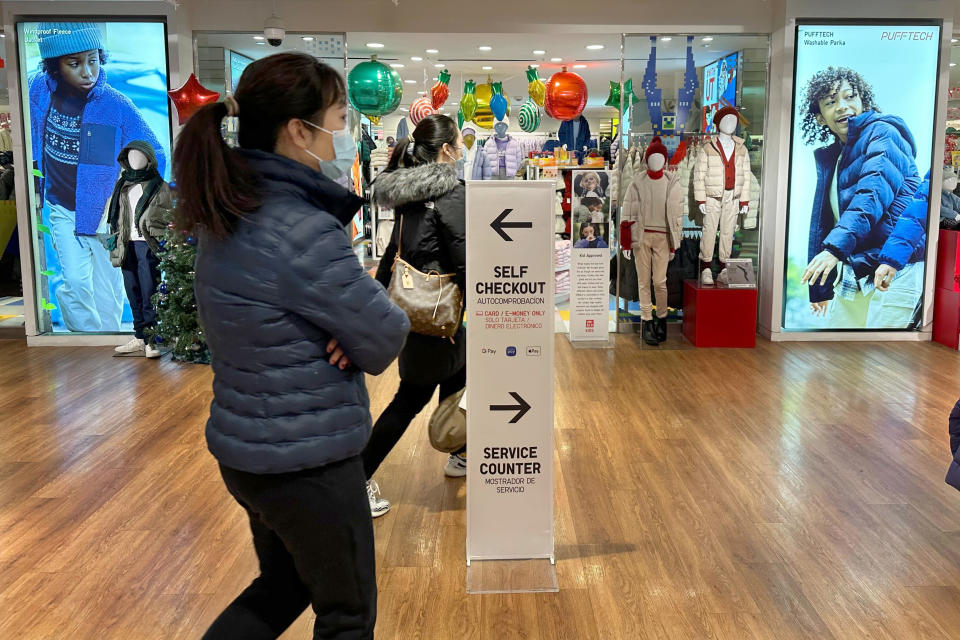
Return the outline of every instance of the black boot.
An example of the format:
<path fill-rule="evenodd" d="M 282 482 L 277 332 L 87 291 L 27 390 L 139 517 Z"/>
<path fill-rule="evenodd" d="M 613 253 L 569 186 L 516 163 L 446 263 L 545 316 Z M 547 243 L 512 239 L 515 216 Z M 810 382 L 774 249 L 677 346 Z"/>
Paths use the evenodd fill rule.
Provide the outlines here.
<path fill-rule="evenodd" d="M 657 318 L 657 336 L 658 340 L 662 343 L 667 341 L 667 322 L 666 318 Z"/>
<path fill-rule="evenodd" d="M 657 331 L 655 321 L 642 321 L 642 337 L 645 343 L 650 346 L 659 346 L 660 342 L 657 335 Z"/>

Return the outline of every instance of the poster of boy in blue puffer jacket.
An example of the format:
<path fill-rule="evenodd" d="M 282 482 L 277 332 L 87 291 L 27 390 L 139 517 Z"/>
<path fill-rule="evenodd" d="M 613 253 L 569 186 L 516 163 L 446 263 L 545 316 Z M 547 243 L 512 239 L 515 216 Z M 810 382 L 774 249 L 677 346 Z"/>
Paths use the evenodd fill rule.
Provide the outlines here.
<path fill-rule="evenodd" d="M 112 267 L 108 253 L 96 236 L 104 230 L 106 205 L 120 171 L 117 159 L 121 150 L 133 140 L 147 141 L 155 150 L 160 172 L 164 173 L 169 139 L 164 32 L 163 24 L 117 23 L 104 25 L 107 32 L 126 37 L 127 57 L 110 83 L 104 67 L 108 60 L 106 37 L 98 24 L 86 22 L 56 23 L 21 24 L 21 62 L 29 92 L 32 163 L 38 174 L 37 197 L 42 199 L 43 220 L 47 227 L 44 271 L 51 300 L 48 304 L 54 331 L 95 332 L 121 332 L 124 313 L 129 314 L 121 271 Z M 132 98 L 160 113 L 152 115 L 153 127 Z M 130 46 L 141 47 L 137 62 L 130 61 Z M 147 38 L 136 39 L 134 30 Z M 152 64 L 139 63 L 147 56 Z"/>
<path fill-rule="evenodd" d="M 931 163 L 939 39 L 939 26 L 893 27 L 874 25 L 798 26 L 794 142 L 791 167 L 790 224 L 784 329 L 918 329 L 924 285 L 926 234 L 927 211 L 918 217 L 919 207 L 929 205 L 926 194 L 918 203 L 914 198 Z M 912 220 L 900 223 L 909 205 Z M 897 229 L 899 233 L 895 242 L 890 241 Z"/>

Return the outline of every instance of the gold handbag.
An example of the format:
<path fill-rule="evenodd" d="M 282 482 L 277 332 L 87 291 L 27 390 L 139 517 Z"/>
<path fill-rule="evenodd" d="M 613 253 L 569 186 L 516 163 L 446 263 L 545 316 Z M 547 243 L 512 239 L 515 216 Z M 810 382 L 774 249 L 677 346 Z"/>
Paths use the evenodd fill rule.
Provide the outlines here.
<path fill-rule="evenodd" d="M 402 259 L 402 240 L 403 216 L 401 216 L 398 239 L 398 250 L 392 269 L 392 274 L 388 294 L 391 301 L 405 311 L 410 320 L 412 331 L 423 335 L 452 338 L 462 323 L 462 294 L 454 279 L 456 274 L 441 274 L 436 271 L 423 273 Z"/>

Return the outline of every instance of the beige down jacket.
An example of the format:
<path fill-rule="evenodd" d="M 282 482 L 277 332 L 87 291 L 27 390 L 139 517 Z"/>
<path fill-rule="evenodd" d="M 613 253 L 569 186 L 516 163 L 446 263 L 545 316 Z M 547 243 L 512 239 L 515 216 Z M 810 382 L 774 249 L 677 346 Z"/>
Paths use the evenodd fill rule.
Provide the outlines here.
<path fill-rule="evenodd" d="M 722 199 L 725 183 L 725 171 L 717 137 L 701 145 L 698 153 L 693 177 L 694 191 L 694 197 L 698 203 L 705 202 L 707 198 Z M 750 202 L 750 176 L 751 172 L 749 154 L 742 138 L 732 136 L 735 143 L 734 151 L 735 175 L 734 199 L 741 203 Z"/>
<path fill-rule="evenodd" d="M 627 190 L 622 208 L 622 220 L 626 222 L 635 222 L 631 227 L 632 242 L 630 247 L 635 250 L 642 246 L 644 229 L 643 222 L 645 218 L 644 214 L 648 207 L 652 206 L 652 179 L 645 171 L 631 183 Z M 680 183 L 679 173 L 667 171 L 664 175 L 669 181 L 663 215 L 664 224 L 669 231 L 670 248 L 674 250 L 678 249 L 682 240 L 683 214 L 683 205 L 684 193 Z"/>

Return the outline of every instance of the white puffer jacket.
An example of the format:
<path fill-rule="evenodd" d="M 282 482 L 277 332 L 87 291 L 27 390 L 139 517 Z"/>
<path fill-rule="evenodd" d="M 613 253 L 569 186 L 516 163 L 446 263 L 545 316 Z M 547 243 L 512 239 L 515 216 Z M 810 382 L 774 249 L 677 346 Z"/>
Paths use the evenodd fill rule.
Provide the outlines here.
<path fill-rule="evenodd" d="M 707 198 L 722 199 L 725 189 L 725 171 L 717 137 L 705 142 L 698 151 L 693 180 L 695 198 L 698 203 L 705 202 Z M 750 199 L 750 177 L 751 173 L 749 154 L 742 138 L 733 136 L 734 143 L 735 185 L 733 191 L 734 199 L 741 203 L 748 203 Z"/>
<path fill-rule="evenodd" d="M 622 207 L 622 221 L 635 223 L 631 226 L 631 250 L 637 250 L 642 246 L 643 240 L 645 212 L 652 204 L 652 179 L 645 170 L 629 185 Z M 683 192 L 680 184 L 679 175 L 675 172 L 665 172 L 664 176 L 669 182 L 667 189 L 665 208 L 662 214 L 665 225 L 669 231 L 670 248 L 674 250 L 678 249 L 682 240 L 683 214 Z"/>

